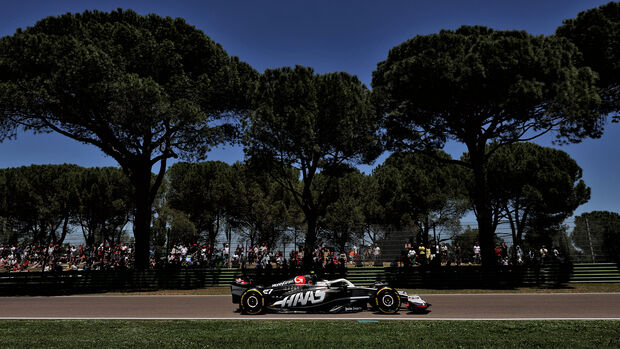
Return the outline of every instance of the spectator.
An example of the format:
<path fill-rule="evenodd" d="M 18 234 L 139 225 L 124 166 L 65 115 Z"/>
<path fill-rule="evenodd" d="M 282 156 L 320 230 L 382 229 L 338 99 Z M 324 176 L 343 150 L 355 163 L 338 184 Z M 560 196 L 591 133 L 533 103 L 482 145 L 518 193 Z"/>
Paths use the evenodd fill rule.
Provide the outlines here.
<path fill-rule="evenodd" d="M 228 264 L 229 260 L 230 250 L 229 245 L 226 243 L 223 248 L 223 253 L 225 264 Z"/>
<path fill-rule="evenodd" d="M 547 261 L 548 255 L 548 251 L 544 243 L 539 251 L 540 255 L 540 260 L 541 264 L 543 264 Z"/>
<path fill-rule="evenodd" d="M 516 244 L 515 249 L 515 257 L 516 263 L 520 265 L 524 263 L 523 256 L 523 252 L 520 246 Z"/>
<path fill-rule="evenodd" d="M 448 262 L 448 248 L 446 244 L 442 244 L 440 248 L 441 254 L 441 263 L 443 264 L 447 264 Z"/>
<path fill-rule="evenodd" d="M 411 246 L 410 245 L 408 252 L 408 257 L 410 261 L 410 265 L 415 265 L 417 262 L 416 253 L 415 249 Z"/>
<path fill-rule="evenodd" d="M 473 248 L 474 258 L 474 263 L 476 264 L 480 264 L 481 262 L 481 258 L 479 242 L 477 240 Z"/>
<path fill-rule="evenodd" d="M 502 264 L 502 250 L 500 246 L 501 245 L 496 245 L 495 249 L 494 247 L 494 251 L 496 258 L 497 264 L 500 265 Z"/>
<path fill-rule="evenodd" d="M 418 248 L 419 252 L 419 257 L 421 266 L 422 265 L 426 265 L 428 261 L 426 257 L 426 247 L 422 244 L 420 244 Z"/>
<path fill-rule="evenodd" d="M 459 244 L 456 244 L 453 249 L 454 257 L 454 258 L 456 265 L 460 265 L 462 260 L 461 259 L 461 249 Z"/>
<path fill-rule="evenodd" d="M 501 251 L 500 250 L 501 258 L 503 259 L 508 258 L 508 248 L 505 242 L 502 242 L 500 247 Z"/>

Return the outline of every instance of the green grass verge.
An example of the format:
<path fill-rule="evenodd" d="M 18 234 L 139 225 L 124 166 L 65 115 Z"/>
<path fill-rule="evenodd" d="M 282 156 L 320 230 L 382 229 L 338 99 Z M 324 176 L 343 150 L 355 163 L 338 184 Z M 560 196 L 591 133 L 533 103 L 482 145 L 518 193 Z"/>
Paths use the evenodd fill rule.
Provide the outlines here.
<path fill-rule="evenodd" d="M 395 321 L 364 322 L 352 321 L 268 321 L 264 320 L 246 321 L 77 321 L 72 320 L 44 321 L 0 321 L 1 348 L 205 348 L 210 347 L 227 348 L 286 347 L 301 348 L 331 348 L 335 347 L 352 348 L 381 346 L 390 348 L 419 347 L 445 347 L 449 348 L 470 347 L 513 347 L 620 348 L 620 321 Z"/>

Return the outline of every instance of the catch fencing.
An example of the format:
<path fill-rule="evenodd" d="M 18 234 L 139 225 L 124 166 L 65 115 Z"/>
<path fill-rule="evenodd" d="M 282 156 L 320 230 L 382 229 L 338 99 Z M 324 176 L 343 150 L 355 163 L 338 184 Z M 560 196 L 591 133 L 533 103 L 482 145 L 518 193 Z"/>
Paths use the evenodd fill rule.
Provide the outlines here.
<path fill-rule="evenodd" d="M 379 281 L 400 288 L 460 289 L 473 288 L 511 288 L 527 286 L 550 287 L 562 287 L 575 282 L 620 282 L 620 272 L 614 263 L 581 265 L 557 264 L 538 266 L 525 266 L 487 270 L 479 266 L 399 267 L 358 267 L 322 269 L 317 271 L 318 277 L 332 279 L 343 277 L 358 285 L 369 285 Z M 192 289 L 216 286 L 227 286 L 239 277 L 251 278 L 256 283 L 266 283 L 276 282 L 301 274 L 302 270 L 294 269 L 172 269 L 133 271 L 70 271 L 54 273 L 45 272 L 13 273 L 0 274 L 0 295 L 45 295 L 91 293 L 115 291 L 125 292 L 170 289 Z"/>

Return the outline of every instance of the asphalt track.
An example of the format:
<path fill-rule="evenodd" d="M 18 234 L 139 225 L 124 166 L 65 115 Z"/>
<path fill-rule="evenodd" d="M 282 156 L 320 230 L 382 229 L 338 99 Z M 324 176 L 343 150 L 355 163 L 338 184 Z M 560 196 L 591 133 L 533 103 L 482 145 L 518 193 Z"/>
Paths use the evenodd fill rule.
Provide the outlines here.
<path fill-rule="evenodd" d="M 620 293 L 592 293 L 588 294 L 464 294 L 420 295 L 432 304 L 431 312 L 427 314 L 411 314 L 403 309 L 400 313 L 392 315 L 377 314 L 370 311 L 342 314 L 267 314 L 255 316 L 245 316 L 236 311 L 239 307 L 231 303 L 231 296 L 72 296 L 50 297 L 0 297 L 0 319 L 231 319 L 262 319 L 311 320 L 315 319 L 382 320 L 485 320 L 512 319 L 516 320 L 539 319 L 609 319 L 620 320 Z"/>

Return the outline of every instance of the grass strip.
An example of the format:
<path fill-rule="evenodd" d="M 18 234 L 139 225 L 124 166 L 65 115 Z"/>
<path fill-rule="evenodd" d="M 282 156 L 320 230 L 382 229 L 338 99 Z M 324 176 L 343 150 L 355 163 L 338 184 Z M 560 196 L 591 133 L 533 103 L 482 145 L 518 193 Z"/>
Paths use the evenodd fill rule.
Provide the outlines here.
<path fill-rule="evenodd" d="M 0 335 L 2 348 L 108 348 L 112 347 L 149 348 L 235 348 L 290 347 L 294 348 L 341 347 L 349 348 L 382 346 L 390 348 L 417 347 L 441 348 L 523 347 L 620 348 L 620 321 L 380 321 L 376 323 L 362 323 L 354 321 L 154 321 L 57 320 L 53 321 L 13 320 L 0 322 Z"/>

